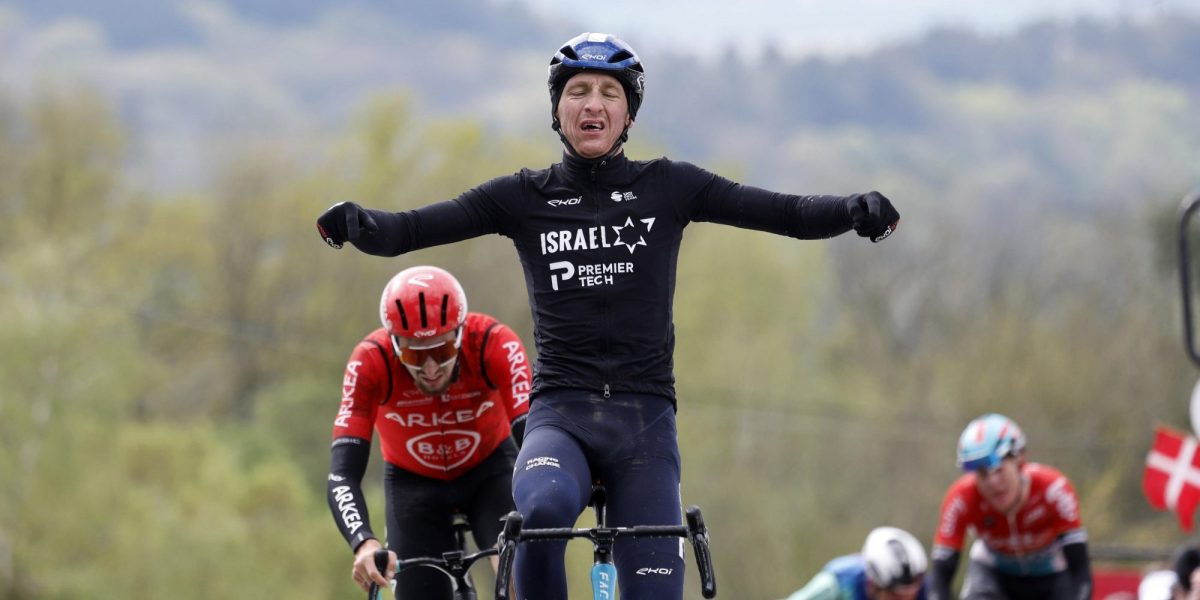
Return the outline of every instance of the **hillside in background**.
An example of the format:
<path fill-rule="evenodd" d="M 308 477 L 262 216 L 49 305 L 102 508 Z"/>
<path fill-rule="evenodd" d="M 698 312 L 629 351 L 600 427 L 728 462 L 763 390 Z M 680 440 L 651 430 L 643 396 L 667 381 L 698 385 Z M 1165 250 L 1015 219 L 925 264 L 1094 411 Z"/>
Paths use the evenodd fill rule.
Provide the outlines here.
<path fill-rule="evenodd" d="M 350 596 L 348 554 L 325 505 L 329 425 L 338 407 L 346 354 L 377 323 L 378 288 L 400 268 L 419 262 L 442 265 L 460 277 L 474 307 L 502 319 L 530 343 L 532 323 L 522 274 L 508 239 L 488 236 L 388 259 L 329 249 L 314 234 L 314 217 L 337 199 L 401 211 L 454 195 L 491 177 L 555 160 L 561 150 L 549 127 L 543 69 L 553 46 L 581 29 L 488 3 L 288 2 L 19 1 L 0 6 L 0 356 L 0 598 L 237 598 L 265 595 L 315 599 Z M 722 590 L 748 600 L 785 597 L 835 553 L 853 552 L 868 529 L 887 522 L 931 539 L 944 487 L 957 476 L 952 447 L 964 424 L 982 412 L 1004 411 L 1028 433 L 1030 454 L 1072 476 L 1093 547 L 1161 548 L 1184 541 L 1171 515 L 1151 510 L 1139 485 L 1154 426 L 1185 428 L 1195 374 L 1180 345 L 1174 235 L 1179 197 L 1200 183 L 1200 69 L 1194 67 L 1200 23 L 1183 15 L 1151 21 L 1047 23 L 995 38 L 949 29 L 854 57 L 702 61 L 679 55 L 647 55 L 648 96 L 628 149 L 634 157 L 668 155 L 759 186 L 803 194 L 882 190 L 903 213 L 898 233 L 879 245 L 846 234 L 833 240 L 801 241 L 704 223 L 689 224 L 679 259 L 674 315 L 684 502 L 704 507 Z M 383 510 L 379 459 L 373 461 L 366 486 L 377 527 Z M 582 545 L 570 564 L 588 564 Z"/>
<path fill-rule="evenodd" d="M 490 2 L 474 2 L 467 0 L 448 0 L 437 2 L 388 2 L 384 0 L 349 0 L 333 3 L 326 0 L 254 0 L 232 3 L 210 2 L 212 6 L 227 6 L 245 21 L 275 28 L 301 28 L 309 26 L 330 13 L 357 12 L 368 14 L 396 27 L 395 33 L 398 38 L 416 33 L 455 34 L 464 31 L 494 31 L 507 47 L 539 47 L 538 42 L 546 40 L 550 26 L 516 4 L 502 7 Z M 110 0 L 103 2 L 84 0 L 17 0 L 8 4 L 36 26 L 43 26 L 59 20 L 79 18 L 97 22 L 106 33 L 114 48 L 125 50 L 147 50 L 156 48 L 203 45 L 206 30 L 188 15 L 198 3 L 181 0 Z"/>
<path fill-rule="evenodd" d="M 236 3 L 132 0 L 99 3 L 80 0 L 18 1 L 0 22 L 8 51 L 0 54 L 0 86 L 22 95 L 54 81 L 83 81 L 111 95 L 138 139 L 132 164 L 143 180 L 159 188 L 198 185 L 213 145 L 248 132 L 294 138 L 318 148 L 374 95 L 399 92 L 411 96 L 419 113 L 481 121 L 490 132 L 554 141 L 547 125 L 544 66 L 556 45 L 584 27 L 528 13 L 520 4 L 467 1 L 389 3 L 381 0 Z M 683 55 L 643 55 L 648 72 L 647 98 L 633 139 L 676 157 L 704 163 L 729 163 L 764 185 L 796 185 L 791 175 L 804 169 L 811 137 L 853 135 L 855 130 L 868 131 L 876 143 L 939 146 L 956 156 L 957 131 L 999 111 L 1017 111 L 1061 101 L 1063 111 L 1092 104 L 1134 87 L 1196 101 L 1200 76 L 1192 58 L 1200 54 L 1200 18 L 1183 15 L 1150 21 L 1095 21 L 1034 25 L 1009 36 L 987 37 L 948 28 L 859 57 L 787 59 L 768 51 L 762 61 L 747 62 L 730 53 L 724 61 L 700 62 Z M 1012 149 L 1034 155 L 1044 152 L 1044 140 L 1016 138 Z M 989 115 L 975 115 L 964 104 L 985 93 L 990 97 Z M 1038 178 L 1052 180 L 1079 175 L 1045 163 Z M 1131 105 L 1107 109 L 1143 113 L 1160 107 Z M 854 182 L 813 180 L 815 185 L 841 187 Z"/>

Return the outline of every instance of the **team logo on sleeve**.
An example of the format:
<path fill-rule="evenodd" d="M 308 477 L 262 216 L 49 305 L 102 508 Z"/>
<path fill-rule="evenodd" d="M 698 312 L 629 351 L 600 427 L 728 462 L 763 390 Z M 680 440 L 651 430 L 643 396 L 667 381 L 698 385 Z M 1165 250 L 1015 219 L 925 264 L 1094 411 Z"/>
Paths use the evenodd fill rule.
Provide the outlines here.
<path fill-rule="evenodd" d="M 344 377 L 342 389 L 342 399 L 335 422 L 335 427 L 345 428 L 349 427 L 349 420 L 352 415 L 355 402 L 355 395 L 358 376 L 358 369 L 362 365 L 362 361 L 351 361 L 347 365 Z"/>
<path fill-rule="evenodd" d="M 1046 500 L 1050 503 L 1055 506 L 1060 517 L 1067 521 L 1073 521 L 1078 519 L 1078 502 L 1075 496 L 1068 488 L 1068 481 L 1064 478 L 1058 478 L 1047 488 L 1046 495 Z"/>

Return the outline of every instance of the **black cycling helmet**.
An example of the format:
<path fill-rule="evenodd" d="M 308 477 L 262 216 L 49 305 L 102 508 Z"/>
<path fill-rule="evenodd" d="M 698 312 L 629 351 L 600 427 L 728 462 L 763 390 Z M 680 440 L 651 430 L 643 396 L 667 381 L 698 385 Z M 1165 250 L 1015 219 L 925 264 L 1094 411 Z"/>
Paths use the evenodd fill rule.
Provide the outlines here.
<path fill-rule="evenodd" d="M 1178 583 L 1184 591 L 1191 591 L 1191 575 L 1196 569 L 1200 568 L 1200 550 L 1194 545 L 1186 545 L 1177 549 L 1174 554 L 1173 565 L 1173 569 L 1177 575 Z"/>
<path fill-rule="evenodd" d="M 625 88 L 630 119 L 634 120 L 643 98 L 645 76 L 643 67 L 633 48 L 617 37 L 603 33 L 584 33 L 565 42 L 552 58 L 548 70 L 548 85 L 551 99 L 552 129 L 560 131 L 560 124 L 556 115 L 558 105 L 566 81 L 579 72 L 588 71 L 602 71 L 615 77 Z M 627 136 L 623 133 L 622 140 Z"/>

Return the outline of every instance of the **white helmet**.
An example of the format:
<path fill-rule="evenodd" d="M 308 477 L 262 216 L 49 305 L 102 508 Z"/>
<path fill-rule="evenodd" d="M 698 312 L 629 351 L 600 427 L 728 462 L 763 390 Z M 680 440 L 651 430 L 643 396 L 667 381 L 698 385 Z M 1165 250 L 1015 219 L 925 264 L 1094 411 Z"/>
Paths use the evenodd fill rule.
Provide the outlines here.
<path fill-rule="evenodd" d="M 911 534 L 901 529 L 893 527 L 880 527 L 871 531 L 867 537 L 861 553 L 865 563 L 866 573 L 871 582 L 881 589 L 887 589 L 920 581 L 928 567 L 927 556 L 921 543 Z"/>
<path fill-rule="evenodd" d="M 1156 570 L 1144 575 L 1139 584 L 1137 596 L 1137 600 L 1170 600 L 1172 596 L 1172 589 L 1178 582 L 1178 577 L 1173 570 Z"/>

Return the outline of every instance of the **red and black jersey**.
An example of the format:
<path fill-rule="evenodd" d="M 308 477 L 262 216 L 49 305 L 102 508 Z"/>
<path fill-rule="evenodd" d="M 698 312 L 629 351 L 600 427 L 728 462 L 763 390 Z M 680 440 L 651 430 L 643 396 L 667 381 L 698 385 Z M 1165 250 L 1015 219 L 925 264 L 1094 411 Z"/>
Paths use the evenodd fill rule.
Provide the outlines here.
<path fill-rule="evenodd" d="M 940 518 L 934 541 L 935 553 L 939 547 L 954 551 L 961 551 L 968 529 L 980 542 L 972 552 L 972 558 L 985 559 L 998 572 L 1022 576 L 1055 574 L 1068 568 L 1061 547 L 1069 543 L 1086 542 L 1086 534 L 1081 521 L 1078 498 L 1070 481 L 1059 470 L 1037 463 L 1026 463 L 1022 468 L 1022 476 L 1029 479 L 1028 497 L 1014 515 L 1006 515 L 989 504 L 978 491 L 976 473 L 965 473 L 951 485 L 943 501 Z"/>
<path fill-rule="evenodd" d="M 519 338 L 509 327 L 484 314 L 469 312 L 464 328 L 463 339 L 451 385 L 443 394 L 430 396 L 419 390 L 406 369 L 393 354 L 387 332 L 381 328 L 366 336 L 354 349 L 347 363 L 343 382 L 341 405 L 333 425 L 332 438 L 354 437 L 371 440 L 373 429 L 379 433 L 383 457 L 389 463 L 416 474 L 440 480 L 452 480 L 465 473 L 491 454 L 510 434 L 510 422 L 528 411 L 531 386 L 531 374 L 527 354 Z"/>

